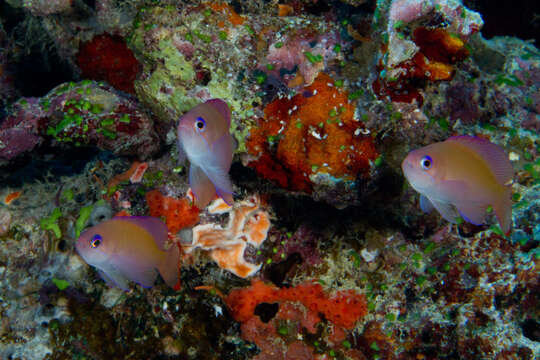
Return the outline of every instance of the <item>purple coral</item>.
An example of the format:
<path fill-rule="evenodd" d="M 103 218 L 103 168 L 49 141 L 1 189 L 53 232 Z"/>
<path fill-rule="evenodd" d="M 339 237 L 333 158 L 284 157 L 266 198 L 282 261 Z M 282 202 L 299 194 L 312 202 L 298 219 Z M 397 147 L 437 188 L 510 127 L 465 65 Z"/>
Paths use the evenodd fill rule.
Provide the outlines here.
<path fill-rule="evenodd" d="M 31 150 L 37 145 L 42 142 L 42 138 L 38 135 L 38 119 L 43 115 L 36 98 L 25 98 L 20 100 L 12 106 L 11 113 L 2 121 L 0 121 L 0 164 L 4 161 L 13 159 L 21 154 Z"/>
<path fill-rule="evenodd" d="M 141 158 L 145 158 L 156 152 L 160 145 L 159 139 L 154 129 L 152 119 L 145 113 L 140 110 L 138 104 L 133 98 L 122 95 L 107 85 L 90 81 L 84 81 L 78 84 L 70 83 L 58 86 L 42 98 L 23 98 L 13 105 L 11 110 L 4 120 L 0 122 L 0 161 L 8 161 L 23 153 L 30 151 L 37 145 L 48 139 L 53 146 L 95 146 L 103 150 L 107 150 L 119 155 L 136 155 Z"/>
<path fill-rule="evenodd" d="M 322 259 L 317 245 L 320 243 L 320 236 L 308 226 L 304 224 L 299 227 L 295 233 L 291 235 L 288 239 L 283 241 L 283 247 L 277 253 L 276 259 L 287 257 L 297 252 L 302 258 L 302 263 L 306 266 L 310 267 L 321 263 Z"/>

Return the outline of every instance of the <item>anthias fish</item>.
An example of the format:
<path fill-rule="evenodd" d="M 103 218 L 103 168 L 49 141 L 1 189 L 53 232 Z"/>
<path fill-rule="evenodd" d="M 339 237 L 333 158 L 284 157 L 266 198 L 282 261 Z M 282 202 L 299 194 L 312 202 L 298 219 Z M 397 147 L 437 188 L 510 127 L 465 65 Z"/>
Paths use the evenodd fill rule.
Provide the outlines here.
<path fill-rule="evenodd" d="M 420 203 L 422 210 L 429 212 L 434 208 L 438 210 L 442 217 L 455 224 L 459 216 L 469 222 L 477 225 L 484 223 L 487 210 L 490 206 L 494 211 L 503 232 L 508 234 L 511 228 L 512 220 L 511 182 L 513 177 L 513 169 L 508 157 L 500 146 L 480 138 L 468 136 L 451 137 L 446 141 L 432 144 L 410 152 L 403 162 L 402 167 L 404 174 L 413 188 L 421 194 Z"/>
<path fill-rule="evenodd" d="M 195 107 L 180 118 L 178 126 L 178 146 L 181 160 L 187 156 L 190 162 L 189 179 L 190 185 L 195 197 L 195 205 L 202 209 L 217 195 L 223 199 L 227 204 L 231 205 L 233 201 L 233 189 L 228 173 L 232 162 L 233 154 L 233 139 L 229 132 L 231 121 L 231 113 L 229 107 L 222 99 L 211 99 Z"/>
<path fill-rule="evenodd" d="M 174 244 L 166 251 L 165 244 L 168 238 L 166 225 L 160 219 L 152 217 L 127 217 L 117 217 L 94 226 L 83 232 L 77 241 L 76 246 L 77 252 L 88 264 L 97 268 L 99 273 L 105 281 L 111 285 L 119 287 L 124 290 L 129 290 L 128 279 L 146 287 L 150 287 L 154 284 L 158 272 L 169 286 L 173 287 L 179 282 L 179 274 L 178 269 L 180 253 L 178 247 Z"/>

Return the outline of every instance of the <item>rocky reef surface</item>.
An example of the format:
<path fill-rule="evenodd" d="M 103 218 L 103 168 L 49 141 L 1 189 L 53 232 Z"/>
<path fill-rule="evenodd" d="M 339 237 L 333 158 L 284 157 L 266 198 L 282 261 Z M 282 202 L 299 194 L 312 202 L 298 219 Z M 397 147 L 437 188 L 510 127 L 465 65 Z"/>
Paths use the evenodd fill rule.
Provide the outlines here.
<path fill-rule="evenodd" d="M 488 2 L 448 0 L 389 0 L 181 1 L 121 0 L 73 1 L 8 0 L 0 3 L 0 355 L 1 359 L 534 359 L 540 357 L 540 52 L 537 39 L 527 40 L 527 36 L 540 33 L 537 21 L 494 30 L 501 17 Z M 402 175 L 401 163 L 409 151 L 457 135 L 479 136 L 503 147 L 513 165 L 513 231 L 504 235 L 491 214 L 486 225 L 449 224 L 436 213 L 422 213 L 418 194 Z M 149 290 L 133 283 L 129 292 L 109 287 L 75 251 L 74 244 L 82 231 L 116 215 L 157 216 L 166 222 L 171 242 L 182 249 L 181 284 L 173 290 L 161 281 Z M 216 201 L 203 211 L 193 206 L 186 166 L 179 160 L 176 127 L 179 117 L 196 105 L 214 97 L 224 99 L 232 110 L 231 133 L 236 143 L 231 174 L 236 200 L 232 206 Z M 513 10 L 503 7 L 507 19 L 514 19 Z"/>

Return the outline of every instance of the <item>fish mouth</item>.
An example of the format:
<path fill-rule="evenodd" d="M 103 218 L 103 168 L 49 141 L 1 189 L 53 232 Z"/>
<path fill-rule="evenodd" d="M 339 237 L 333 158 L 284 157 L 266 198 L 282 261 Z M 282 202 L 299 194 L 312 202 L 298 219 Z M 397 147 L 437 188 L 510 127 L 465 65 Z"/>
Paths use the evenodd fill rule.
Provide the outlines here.
<path fill-rule="evenodd" d="M 408 173 L 413 169 L 413 165 L 412 164 L 408 158 L 404 159 L 401 165 L 402 169 L 403 172 L 406 178 L 409 178 Z"/>

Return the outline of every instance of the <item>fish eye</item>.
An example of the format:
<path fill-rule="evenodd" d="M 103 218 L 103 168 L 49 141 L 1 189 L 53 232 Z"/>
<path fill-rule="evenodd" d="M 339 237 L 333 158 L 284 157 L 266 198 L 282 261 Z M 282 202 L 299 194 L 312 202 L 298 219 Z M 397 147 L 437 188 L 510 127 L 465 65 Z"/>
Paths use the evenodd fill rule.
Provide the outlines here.
<path fill-rule="evenodd" d="M 96 234 L 91 238 L 90 243 L 91 247 L 96 248 L 100 246 L 102 242 L 102 236 L 98 234 Z"/>
<path fill-rule="evenodd" d="M 195 122 L 195 126 L 196 130 L 201 132 L 204 131 L 206 124 L 205 119 L 201 117 L 197 117 Z"/>
<path fill-rule="evenodd" d="M 420 164 L 423 170 L 429 170 L 431 167 L 433 163 L 432 159 L 430 156 L 426 155 L 421 159 Z"/>

